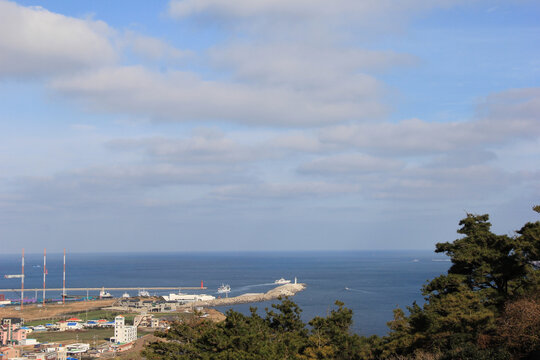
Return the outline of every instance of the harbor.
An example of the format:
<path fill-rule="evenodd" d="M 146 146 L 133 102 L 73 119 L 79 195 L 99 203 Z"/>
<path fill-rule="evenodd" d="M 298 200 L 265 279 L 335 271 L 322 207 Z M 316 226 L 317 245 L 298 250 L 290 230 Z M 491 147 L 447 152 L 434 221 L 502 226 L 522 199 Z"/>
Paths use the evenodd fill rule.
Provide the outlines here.
<path fill-rule="evenodd" d="M 93 357 L 113 357 L 120 353 L 137 354 L 145 343 L 155 338 L 152 333 L 157 330 L 163 331 L 176 322 L 193 321 L 224 321 L 225 315 L 215 308 L 261 302 L 292 296 L 306 288 L 306 284 L 299 283 L 296 277 L 291 280 L 277 276 L 270 278 L 265 276 L 242 279 L 221 274 L 222 280 L 211 273 L 209 281 L 196 280 L 199 276 L 205 280 L 209 274 L 197 271 L 203 268 L 199 263 L 190 276 L 185 276 L 185 271 L 174 277 L 169 276 L 164 280 L 159 274 L 151 280 L 143 277 L 139 283 L 132 281 L 131 277 L 99 276 L 87 282 L 87 277 L 80 277 L 81 272 L 73 266 L 66 266 L 66 251 L 62 255 L 59 267 L 59 256 L 53 257 L 53 263 L 47 262 L 47 252 L 43 252 L 42 265 L 36 265 L 35 255 L 31 258 L 32 264 L 25 269 L 25 256 L 23 251 L 19 265 L 12 266 L 4 274 L 0 290 L 0 318 L 3 324 L 0 329 L 3 349 L 12 355 L 33 356 L 37 354 L 47 354 L 62 357 L 64 353 L 72 356 L 83 355 Z M 133 268 L 123 274 L 133 276 L 140 273 Z M 96 286 L 101 281 L 112 286 Z M 75 270 L 77 277 L 71 278 L 70 273 Z M 184 286 L 200 282 L 200 286 Z M 88 267 L 99 272 L 100 268 Z M 43 287 L 35 286 L 42 282 Z M 52 283 L 55 287 L 47 287 Z"/>

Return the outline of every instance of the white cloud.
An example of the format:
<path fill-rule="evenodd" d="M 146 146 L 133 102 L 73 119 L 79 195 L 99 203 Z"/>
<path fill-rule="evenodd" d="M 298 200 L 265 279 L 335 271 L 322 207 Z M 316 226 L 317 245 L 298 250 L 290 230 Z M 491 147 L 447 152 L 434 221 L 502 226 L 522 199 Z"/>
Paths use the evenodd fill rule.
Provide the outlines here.
<path fill-rule="evenodd" d="M 416 119 L 410 119 L 395 123 L 386 122 L 378 123 L 371 122 L 367 123 L 339 126 L 322 130 L 320 136 L 322 142 L 345 144 L 360 149 L 367 149 L 371 152 L 385 153 L 399 155 L 430 154 L 434 152 L 443 152 L 502 145 L 525 139 L 534 139 L 540 136 L 540 88 L 509 90 L 488 96 L 481 105 L 479 114 L 474 118 L 468 121 L 438 123 Z"/>
<path fill-rule="evenodd" d="M 328 174 L 330 173 L 338 177 L 347 174 L 357 174 L 368 173 L 370 174 L 382 172 L 386 172 L 398 170 L 404 167 L 404 162 L 391 159 L 379 158 L 363 154 L 356 153 L 350 154 L 346 153 L 328 157 L 319 158 L 300 166 L 299 171 L 305 174 L 319 174 L 317 173 Z"/>
<path fill-rule="evenodd" d="M 140 66 L 104 68 L 83 74 L 58 79 L 52 82 L 52 89 L 90 105 L 94 110 L 124 113 L 160 121 L 222 121 L 256 125 L 295 126 L 309 126 L 378 117 L 384 113 L 385 109 L 378 101 L 369 95 L 369 90 L 376 86 L 376 80 L 366 77 L 361 78 L 351 91 L 358 97 L 339 97 L 347 88 L 332 89 L 328 92 L 312 92 L 295 90 L 285 87 L 260 87 L 253 85 L 204 80 L 194 73 L 175 71 L 164 73 L 151 72 Z"/>
<path fill-rule="evenodd" d="M 118 56 L 117 51 L 108 39 L 114 31 L 104 23 L 99 21 L 77 19 L 50 12 L 40 7 L 23 7 L 11 2 L 0 1 L 0 56 L 0 76 L 31 76 L 52 75 L 110 64 L 115 62 Z"/>
<path fill-rule="evenodd" d="M 359 185 L 340 183 L 312 182 L 298 182 L 296 183 L 271 183 L 257 184 L 235 185 L 230 185 L 218 187 L 209 193 L 214 197 L 222 200 L 241 199 L 276 199 L 285 200 L 283 199 L 295 200 L 301 198 L 333 196 L 356 192 L 360 189 Z"/>
<path fill-rule="evenodd" d="M 396 13 L 402 13 L 417 12 L 435 7 L 450 6 L 460 3 L 462 1 L 452 0 L 337 0 L 331 2 L 323 0 L 298 0 L 294 1 L 282 0 L 238 0 L 234 1 L 220 0 L 171 0 L 169 4 L 169 14 L 174 17 L 184 17 L 196 15 L 206 15 L 237 19 L 242 18 L 250 18 L 261 16 L 292 17 L 298 19 L 313 17 L 324 17 L 328 18 L 339 17 L 345 17 L 349 19 L 363 19 L 368 21 L 377 16 L 390 16 Z"/>
<path fill-rule="evenodd" d="M 177 138 L 155 137 L 135 139 L 118 139 L 108 142 L 108 146 L 114 149 L 127 151 L 139 149 L 143 149 L 147 154 L 153 158 L 169 161 L 175 163 L 238 163 L 259 160 L 261 157 L 261 148 L 245 146 L 238 143 L 229 138 L 225 137 L 223 133 L 198 132 L 189 138 Z"/>
<path fill-rule="evenodd" d="M 187 50 L 181 50 L 172 46 L 160 39 L 143 35 L 132 31 L 127 31 L 122 34 L 120 42 L 121 44 L 143 58 L 148 60 L 155 61 L 164 59 L 172 63 L 176 63 L 187 59 L 194 56 L 194 52 Z"/>
<path fill-rule="evenodd" d="M 373 95 L 380 92 L 381 85 L 367 75 L 367 71 L 379 71 L 398 66 L 403 66 L 415 64 L 416 60 L 413 56 L 387 51 L 378 51 L 350 48 L 341 48 L 334 46 L 322 44 L 309 44 L 297 43 L 293 44 L 275 43 L 256 44 L 234 43 L 212 49 L 210 53 L 211 62 L 218 68 L 230 72 L 234 78 L 243 81 L 267 85 L 283 85 L 300 89 L 325 89 L 329 92 L 337 88 L 345 89 L 338 95 L 351 97 Z M 369 87 L 363 86 L 367 82 Z M 359 90 L 354 91 L 355 87 Z"/>

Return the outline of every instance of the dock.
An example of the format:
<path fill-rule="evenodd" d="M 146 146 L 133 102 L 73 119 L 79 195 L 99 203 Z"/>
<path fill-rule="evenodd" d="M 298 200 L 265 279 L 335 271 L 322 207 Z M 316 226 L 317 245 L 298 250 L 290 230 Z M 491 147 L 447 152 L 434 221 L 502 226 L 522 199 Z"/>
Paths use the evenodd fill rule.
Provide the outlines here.
<path fill-rule="evenodd" d="M 140 290 L 142 289 L 147 290 L 196 290 L 207 289 L 207 287 L 150 287 L 144 287 L 91 287 L 69 288 L 65 288 L 66 292 L 71 291 L 102 291 L 100 290 L 115 291 Z M 0 289 L 0 292 L 21 292 L 22 289 L 15 289 Z M 24 292 L 39 291 L 43 291 L 43 288 L 24 288 Z M 46 291 L 63 291 L 64 288 L 46 288 Z"/>

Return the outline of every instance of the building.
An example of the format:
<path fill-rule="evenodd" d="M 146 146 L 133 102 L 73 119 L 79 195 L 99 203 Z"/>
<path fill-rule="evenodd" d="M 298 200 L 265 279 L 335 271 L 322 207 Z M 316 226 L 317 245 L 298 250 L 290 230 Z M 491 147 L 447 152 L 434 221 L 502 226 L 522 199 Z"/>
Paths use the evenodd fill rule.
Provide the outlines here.
<path fill-rule="evenodd" d="M 11 301 L 10 300 L 6 300 L 4 294 L 0 294 L 0 306 L 3 305 L 7 305 L 11 304 Z"/>
<path fill-rule="evenodd" d="M 134 342 L 137 338 L 137 327 L 133 326 L 125 325 L 125 318 L 120 315 L 115 318 L 114 341 L 120 344 Z"/>
<path fill-rule="evenodd" d="M 0 347 L 0 359 L 9 359 L 16 358 L 20 357 L 21 353 L 20 349 L 11 347 Z"/>
<path fill-rule="evenodd" d="M 33 360 L 58 360 L 58 356 L 56 352 L 38 352 L 40 353 L 35 353 L 29 354 L 24 357 L 24 359 Z"/>
<path fill-rule="evenodd" d="M 0 328 L 0 345 L 7 345 L 11 344 L 18 343 L 26 338 L 27 331 L 20 326 L 21 322 L 15 323 L 10 322 L 12 319 L 4 319 Z"/>

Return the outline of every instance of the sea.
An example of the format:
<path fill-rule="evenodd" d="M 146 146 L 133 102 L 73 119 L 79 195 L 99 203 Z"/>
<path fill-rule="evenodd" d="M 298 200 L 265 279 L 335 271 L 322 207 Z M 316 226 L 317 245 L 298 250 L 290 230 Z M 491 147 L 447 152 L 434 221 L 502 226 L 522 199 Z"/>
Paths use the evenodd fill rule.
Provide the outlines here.
<path fill-rule="evenodd" d="M 405 309 L 415 301 L 421 305 L 424 300 L 420 289 L 428 280 L 446 272 L 451 264 L 445 256 L 427 251 L 314 251 L 310 252 L 212 252 L 190 253 L 67 253 L 66 264 L 66 287 L 134 287 L 143 289 L 149 287 L 200 287 L 202 281 L 207 289 L 183 291 L 187 293 L 203 293 L 218 296 L 217 289 L 222 284 L 229 284 L 231 288 L 230 297 L 246 293 L 266 292 L 276 286 L 272 283 L 277 279 L 282 278 L 307 284 L 307 288 L 292 298 L 302 309 L 302 317 L 306 322 L 316 316 L 326 316 L 335 306 L 335 300 L 343 301 L 353 312 L 353 331 L 361 335 L 385 335 L 388 331 L 387 322 L 393 319 L 393 310 L 398 307 Z M 3 275 L 21 273 L 21 256 L 16 254 L 0 254 L 0 289 L 20 289 L 20 279 L 5 279 Z M 25 259 L 25 288 L 43 288 L 43 254 L 26 254 Z M 62 288 L 63 254 L 47 254 L 46 288 Z M 217 308 L 225 313 L 229 308 L 249 315 L 250 307 L 256 307 L 261 314 L 276 301 L 239 305 Z M 41 291 L 25 291 L 25 299 L 42 299 Z M 20 292 L 1 291 L 6 298 L 20 300 Z M 47 291 L 46 298 L 60 298 L 61 292 Z M 148 291 L 153 295 L 165 295 L 172 291 Z M 116 297 L 122 296 L 123 291 L 110 292 Z M 71 293 L 67 294 L 86 296 L 86 292 Z M 90 295 L 97 296 L 99 292 L 93 291 Z M 129 294 L 137 295 L 136 289 Z"/>

